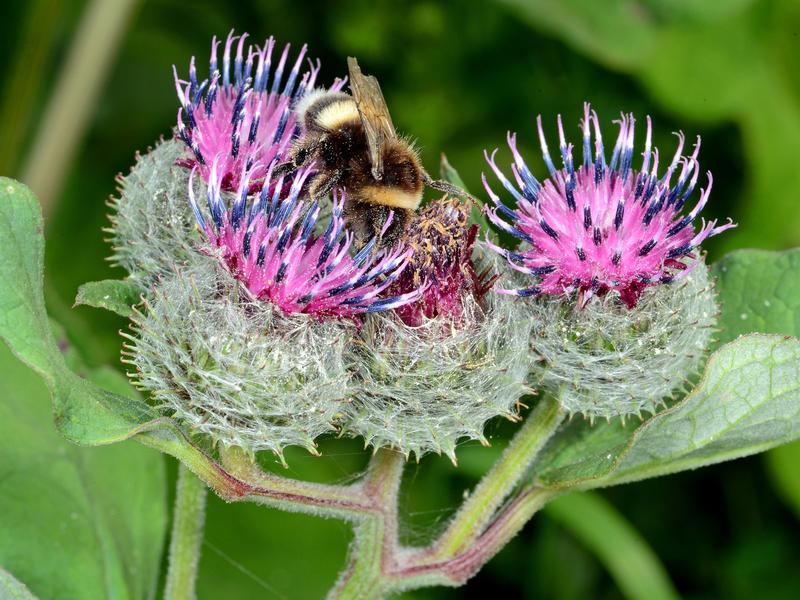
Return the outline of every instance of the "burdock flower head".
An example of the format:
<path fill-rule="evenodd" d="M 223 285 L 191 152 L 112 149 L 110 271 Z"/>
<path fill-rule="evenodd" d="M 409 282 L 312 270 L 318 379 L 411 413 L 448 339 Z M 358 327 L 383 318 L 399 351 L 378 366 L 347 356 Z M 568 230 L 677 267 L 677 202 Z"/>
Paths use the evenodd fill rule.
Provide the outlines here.
<path fill-rule="evenodd" d="M 270 450 L 282 457 L 285 446 L 300 445 L 315 453 L 317 436 L 338 430 L 345 403 L 352 397 L 352 376 L 346 356 L 366 314 L 389 310 L 417 300 L 423 290 L 410 288 L 398 294 L 389 290 L 406 269 L 413 250 L 402 244 L 386 249 L 373 238 L 359 248 L 343 217 L 344 193 L 336 192 L 327 218 L 318 202 L 308 198 L 306 182 L 314 166 L 276 177 L 273 171 L 299 133 L 293 106 L 314 83 L 318 66 L 299 76 L 305 48 L 284 82 L 288 46 L 275 67 L 271 62 L 274 41 L 268 40 L 264 48 L 245 48 L 244 37 L 228 37 L 220 70 L 217 64 L 217 41 L 213 43 L 210 79 L 199 82 L 192 61 L 188 82 L 178 82 L 180 109 L 177 141 L 166 142 L 142 159 L 125 182 L 113 221 L 123 257 L 133 273 L 141 273 L 147 300 L 134 316 L 125 359 L 134 366 L 133 380 L 149 393 L 155 405 L 195 434 L 203 434 L 214 444 L 238 446 L 250 452 Z"/>
<path fill-rule="evenodd" d="M 467 224 L 468 207 L 452 198 L 434 201 L 418 213 L 411 225 L 407 240 L 414 253 L 410 263 L 386 292 L 403 297 L 415 292 L 420 296 L 393 311 L 367 315 L 357 343 L 348 357 L 355 378 L 353 399 L 346 405 L 342 425 L 348 433 L 363 436 L 367 444 L 377 447 L 390 446 L 406 454 L 445 453 L 453 460 L 458 439 L 476 439 L 486 443 L 482 428 L 487 420 L 500 415 L 515 420 L 518 398 L 530 391 L 525 383 L 530 364 L 528 349 L 530 328 L 525 306 L 509 298 L 487 292 L 497 268 L 504 269 L 502 262 L 493 260 L 475 240 L 476 229 Z"/>
<path fill-rule="evenodd" d="M 285 445 L 302 445 L 314 453 L 316 436 L 337 429 L 336 421 L 352 391 L 345 353 L 359 325 L 352 320 L 358 315 L 386 310 L 417 300 L 422 291 L 416 288 L 397 295 L 383 293 L 406 268 L 411 251 L 402 246 L 378 250 L 373 239 L 357 252 L 352 249 L 354 235 L 344 227 L 341 196 L 335 199 L 332 217 L 323 232 L 317 233 L 318 204 L 300 197 L 308 171 L 275 180 L 268 169 L 258 193 L 250 194 L 250 173 L 242 175 L 237 192 L 223 192 L 216 164 L 211 165 L 204 209 L 197 201 L 191 179 L 186 196 L 207 239 L 189 265 L 159 283 L 144 312 L 135 316 L 130 361 L 137 367 L 136 382 L 150 392 L 162 408 L 194 431 L 209 434 L 214 442 L 243 447 L 250 451 L 269 449 L 281 456 Z"/>
<path fill-rule="evenodd" d="M 396 312 L 407 325 L 418 326 L 430 319 L 441 317 L 460 323 L 464 313 L 465 297 L 472 296 L 482 301 L 495 278 L 489 270 L 478 273 L 472 257 L 478 230 L 478 225 L 468 225 L 468 206 L 455 199 L 442 199 L 431 203 L 417 216 L 407 242 L 412 251 L 409 268 L 404 271 L 391 286 L 391 290 L 403 295 L 420 289 L 420 299 L 398 307 Z"/>
<path fill-rule="evenodd" d="M 663 173 L 659 175 L 659 153 L 651 144 L 651 125 L 648 117 L 641 168 L 634 168 L 634 117 L 622 114 L 610 162 L 606 162 L 598 116 L 586 104 L 581 128 L 583 135 L 583 164 L 576 167 L 559 118 L 558 123 L 559 146 L 563 167 L 558 170 L 551 158 L 539 118 L 538 127 L 543 159 L 551 175 L 541 183 L 532 173 L 516 147 L 516 135 L 507 137 L 513 157 L 513 182 L 497 166 L 494 153 L 486 158 L 496 176 L 517 203 L 513 209 L 501 200 L 484 177 L 484 185 L 494 206 L 486 212 L 493 223 L 522 242 L 514 252 L 489 243 L 517 271 L 530 277 L 528 285 L 500 290 L 507 294 L 536 297 L 529 304 L 535 316 L 534 350 L 540 358 L 537 374 L 544 386 L 558 392 L 567 409 L 593 416 L 613 417 L 652 409 L 675 391 L 697 368 L 709 341 L 717 310 L 706 268 L 697 248 L 704 240 L 735 225 L 704 221 L 696 231 L 693 224 L 710 196 L 712 178 L 708 173 L 708 184 L 688 211 L 699 176 L 699 138 L 690 155 L 683 155 L 685 137 L 680 133 L 677 150 Z"/>

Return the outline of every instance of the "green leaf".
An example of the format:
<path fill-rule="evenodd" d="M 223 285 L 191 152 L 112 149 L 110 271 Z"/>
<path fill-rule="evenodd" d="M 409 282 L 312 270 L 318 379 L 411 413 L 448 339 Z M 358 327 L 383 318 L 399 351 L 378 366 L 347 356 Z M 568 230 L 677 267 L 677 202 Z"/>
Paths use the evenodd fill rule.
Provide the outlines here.
<path fill-rule="evenodd" d="M 153 598 L 158 579 L 167 518 L 164 458 L 154 451 L 132 442 L 97 448 L 81 448 L 66 441 L 52 426 L 47 388 L 39 377 L 0 346 L 0 507 L 0 563 L 22 580 L 42 599 L 78 598 L 86 600 L 112 598 Z"/>
<path fill-rule="evenodd" d="M 20 582 L 4 569 L 0 568 L 0 597 L 7 600 L 37 600 L 25 585 Z"/>
<path fill-rule="evenodd" d="M 657 43 L 655 21 L 652 15 L 630 0 L 610 0 L 606 2 L 596 2 L 592 0 L 502 0 L 517 11 L 521 17 L 538 27 L 557 32 L 567 43 L 609 66 L 622 70 L 633 70 L 643 65 Z"/>
<path fill-rule="evenodd" d="M 679 403 L 642 423 L 613 423 L 593 426 L 584 421 L 575 421 L 555 438 L 534 466 L 534 476 L 540 485 L 556 488 L 573 488 L 587 489 L 643 479 L 695 468 L 760 452 L 800 437 L 800 341 L 782 336 L 754 334 L 730 342 L 712 355 L 700 384 Z"/>
<path fill-rule="evenodd" d="M 612 576 L 627 599 L 634 600 L 674 600 L 679 596 L 657 556 L 642 537 L 613 506 L 596 493 L 587 492 L 567 495 L 550 502 L 542 511 L 546 516 L 560 523 L 593 552 Z"/>
<path fill-rule="evenodd" d="M 772 252 L 757 250 L 741 250 L 730 253 L 712 267 L 712 273 L 716 278 L 721 310 L 719 323 L 721 330 L 720 341 L 724 343 L 741 335 L 753 332 L 771 333 L 800 336 L 800 248 L 781 252 Z"/>
<path fill-rule="evenodd" d="M 711 268 L 716 278 L 721 309 L 720 320 L 720 341 L 724 342 L 752 331 L 800 336 L 800 248 L 781 252 L 770 252 L 758 250 L 739 250 L 726 256 Z M 800 462 L 800 441 L 772 449 L 764 458 L 774 487 L 787 504 L 800 518 L 800 471 L 797 467 Z"/>
<path fill-rule="evenodd" d="M 42 267 L 43 247 L 41 211 L 35 198 L 26 186 L 7 178 L 0 178 L 0 237 L 4 242 L 0 250 L 0 280 L 4 281 L 0 289 L 0 336 L 8 345 L 16 356 L 44 378 L 53 396 L 53 408 L 57 427 L 66 438 L 77 443 L 93 445 L 110 443 L 129 438 L 158 417 L 142 399 L 135 399 L 107 391 L 76 375 L 67 366 L 51 331 L 44 304 L 42 288 Z"/>
<path fill-rule="evenodd" d="M 141 287 L 133 282 L 126 280 L 103 280 L 101 281 L 89 282 L 80 286 L 75 302 L 76 305 L 86 305 L 111 311 L 128 318 L 132 313 L 132 307 L 141 301 Z"/>

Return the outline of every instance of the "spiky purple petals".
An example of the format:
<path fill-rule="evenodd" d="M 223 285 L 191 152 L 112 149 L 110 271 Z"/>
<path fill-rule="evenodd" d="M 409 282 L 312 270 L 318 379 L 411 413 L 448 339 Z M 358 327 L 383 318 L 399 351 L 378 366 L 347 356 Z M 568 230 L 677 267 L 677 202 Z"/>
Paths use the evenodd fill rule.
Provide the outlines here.
<path fill-rule="evenodd" d="M 704 222 L 697 231 L 693 224 L 708 200 L 713 179 L 708 172 L 708 184 L 691 210 L 684 214 L 683 209 L 695 189 L 700 169 L 697 159 L 700 146 L 699 137 L 690 155 L 683 155 L 684 136 L 680 133 L 677 150 L 663 175 L 658 175 L 659 153 L 651 144 L 651 123 L 648 116 L 643 161 L 638 170 L 633 167 L 634 119 L 632 114 L 622 114 L 619 131 L 610 162 L 606 161 L 598 118 L 587 102 L 581 126 L 583 135 L 583 164 L 576 168 L 572 156 L 572 144 L 567 144 L 560 117 L 558 121 L 559 147 L 563 167 L 557 170 L 550 155 L 539 117 L 538 124 L 540 142 L 549 177 L 541 183 L 531 172 L 517 148 L 515 134 L 509 134 L 508 143 L 513 156 L 512 181 L 496 165 L 494 152 L 485 158 L 502 185 L 516 201 L 515 210 L 506 205 L 483 177 L 484 185 L 494 205 L 487 213 L 491 221 L 502 230 L 521 240 L 523 245 L 516 253 L 490 243 L 494 250 L 506 258 L 514 269 L 536 279 L 529 287 L 500 291 L 520 295 L 568 295 L 578 291 L 583 304 L 590 296 L 615 291 L 629 308 L 635 306 L 643 289 L 654 284 L 671 282 L 687 274 L 687 260 L 705 239 L 735 226 L 731 221 L 718 226 L 716 221 Z"/>
<path fill-rule="evenodd" d="M 219 40 L 213 38 L 208 78 L 199 82 L 194 57 L 190 60 L 188 81 L 180 80 L 175 69 L 175 83 L 181 106 L 178 113 L 177 135 L 191 149 L 191 156 L 182 164 L 199 170 L 204 180 L 208 183 L 212 163 L 217 160 L 217 170 L 223 190 L 234 190 L 239 187 L 241 174 L 248 171 L 252 185 L 258 186 L 265 175 L 269 164 L 287 150 L 296 134 L 296 118 L 292 108 L 303 95 L 314 86 L 321 65 L 308 60 L 307 70 L 301 71 L 307 50 L 303 45 L 284 81 L 291 45 L 286 45 L 279 57 L 273 55 L 276 43 L 273 38 L 267 39 L 263 46 L 245 45 L 247 33 L 235 37 L 231 31 L 224 45 L 221 69 L 218 63 Z M 331 88 L 338 89 L 344 84 L 338 79 Z M 273 65 L 273 58 L 277 58 L 277 64 Z"/>
<path fill-rule="evenodd" d="M 376 239 L 371 239 L 361 250 L 354 251 L 354 234 L 346 228 L 343 213 L 344 196 L 336 195 L 333 202 L 333 214 L 323 234 L 315 233 L 320 206 L 301 198 L 301 190 L 311 170 L 303 168 L 293 176 L 273 179 L 271 169 L 266 171 L 259 193 L 250 196 L 253 172 L 263 172 L 258 165 L 242 174 L 236 195 L 224 192 L 222 185 L 223 173 L 215 161 L 209 171 L 206 214 L 199 208 L 190 181 L 189 190 L 190 202 L 199 223 L 212 245 L 220 249 L 222 258 L 228 269 L 255 298 L 271 302 L 287 314 L 302 313 L 324 316 L 344 317 L 396 308 L 418 299 L 423 289 L 416 288 L 401 294 L 386 296 L 382 293 L 402 274 L 413 251 L 402 244 L 388 249 L 376 249 Z"/>

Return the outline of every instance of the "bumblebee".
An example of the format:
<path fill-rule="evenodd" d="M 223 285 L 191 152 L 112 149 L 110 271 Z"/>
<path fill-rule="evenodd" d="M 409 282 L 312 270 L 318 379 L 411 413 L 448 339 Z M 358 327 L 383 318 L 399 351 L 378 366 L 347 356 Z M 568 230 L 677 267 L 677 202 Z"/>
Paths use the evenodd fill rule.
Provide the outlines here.
<path fill-rule="evenodd" d="M 290 171 L 315 161 L 317 170 L 309 185 L 309 193 L 314 199 L 326 196 L 336 187 L 346 193 L 345 209 L 347 218 L 361 239 L 382 233 L 382 243 L 388 246 L 402 237 L 420 204 L 425 186 L 456 196 L 469 197 L 464 191 L 446 182 L 432 179 L 423 168 L 417 151 L 409 140 L 397 135 L 377 78 L 363 75 L 355 57 L 348 57 L 350 93 L 323 90 L 315 90 L 306 95 L 295 109 L 303 129 L 289 156 L 289 160 L 278 168 L 283 171 Z M 390 213 L 393 221 L 386 226 Z"/>

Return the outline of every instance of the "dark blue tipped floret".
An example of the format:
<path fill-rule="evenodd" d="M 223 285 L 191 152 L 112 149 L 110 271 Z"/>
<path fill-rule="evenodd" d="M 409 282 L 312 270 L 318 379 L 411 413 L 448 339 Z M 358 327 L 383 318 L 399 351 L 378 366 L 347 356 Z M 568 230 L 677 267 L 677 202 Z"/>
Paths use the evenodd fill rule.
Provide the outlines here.
<path fill-rule="evenodd" d="M 670 228 L 667 233 L 667 237 L 671 237 L 677 234 L 692 222 L 692 215 L 686 215 Z"/>
<path fill-rule="evenodd" d="M 667 253 L 667 258 L 676 258 L 682 256 L 691 252 L 693 246 L 690 244 L 684 244 L 684 245 L 674 248 Z"/>
<path fill-rule="evenodd" d="M 270 92 L 272 94 L 278 93 L 282 81 L 283 75 L 284 62 L 280 59 L 274 75 Z"/>
<path fill-rule="evenodd" d="M 650 253 L 657 244 L 656 240 L 651 240 L 639 249 L 639 254 L 640 258 L 645 256 Z"/>
<path fill-rule="evenodd" d="M 619 229 L 622 224 L 624 215 L 624 203 L 621 199 L 617 206 L 616 210 L 614 223 L 615 229 Z"/>
<path fill-rule="evenodd" d="M 284 278 L 288 268 L 288 264 L 286 262 L 282 262 L 275 276 L 275 282 L 280 283 Z"/>
<path fill-rule="evenodd" d="M 301 240 L 307 241 L 314 230 L 318 214 L 317 213 L 317 203 L 315 201 L 305 215 L 301 231 Z"/>
<path fill-rule="evenodd" d="M 354 264 L 358 267 L 362 266 L 371 253 L 376 243 L 376 238 L 372 237 L 364 246 L 353 258 Z"/>
<path fill-rule="evenodd" d="M 543 231 L 550 237 L 555 240 L 557 240 L 559 236 L 558 237 L 558 232 L 553 229 L 543 218 L 539 223 Z"/>
<path fill-rule="evenodd" d="M 532 287 L 517 289 L 510 292 L 515 295 L 521 297 L 530 297 L 535 296 L 541 294 L 541 289 L 537 286 L 532 286 Z"/>
<path fill-rule="evenodd" d="M 281 138 L 285 131 L 291 112 L 288 107 L 282 113 L 280 121 L 273 137 L 273 143 L 277 143 Z"/>

